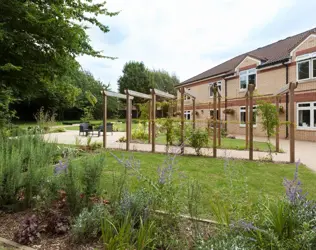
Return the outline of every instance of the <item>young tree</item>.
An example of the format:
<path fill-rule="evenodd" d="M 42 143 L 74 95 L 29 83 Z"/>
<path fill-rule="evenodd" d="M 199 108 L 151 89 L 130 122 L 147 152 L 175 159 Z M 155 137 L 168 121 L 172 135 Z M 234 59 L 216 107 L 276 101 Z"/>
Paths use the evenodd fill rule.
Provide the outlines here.
<path fill-rule="evenodd" d="M 276 131 L 275 130 L 276 128 L 279 124 L 279 118 L 278 111 L 276 108 L 276 106 L 271 103 L 265 102 L 263 101 L 259 101 L 257 107 L 258 113 L 261 117 L 261 121 L 262 129 L 266 133 L 268 140 L 268 142 L 270 157 L 272 160 L 272 152 L 270 138 L 274 135 Z"/>

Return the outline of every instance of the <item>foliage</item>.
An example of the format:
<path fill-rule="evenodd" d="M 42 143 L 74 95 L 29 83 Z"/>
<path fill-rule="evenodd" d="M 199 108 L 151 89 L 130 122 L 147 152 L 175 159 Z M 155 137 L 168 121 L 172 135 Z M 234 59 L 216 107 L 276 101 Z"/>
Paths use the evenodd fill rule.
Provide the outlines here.
<path fill-rule="evenodd" d="M 197 130 L 194 130 L 189 138 L 189 142 L 190 146 L 192 146 L 195 150 L 198 156 L 199 155 L 201 154 L 201 148 L 206 147 L 208 144 L 208 136 L 207 132 L 203 131 L 199 129 L 195 129 Z"/>
<path fill-rule="evenodd" d="M 73 237 L 76 242 L 82 242 L 97 238 L 97 237 L 101 232 L 101 220 L 105 218 L 110 219 L 111 219 L 111 217 L 107 211 L 105 206 L 103 205 L 105 204 L 97 204 L 92 207 L 90 211 L 89 212 L 88 208 L 83 208 L 83 209 L 80 214 L 76 217 L 72 226 L 72 233 Z"/>
<path fill-rule="evenodd" d="M 177 138 L 176 135 L 176 130 L 178 129 L 174 122 L 172 118 L 167 118 L 164 120 L 163 127 L 166 133 L 166 140 L 167 146 L 173 145 Z"/>
<path fill-rule="evenodd" d="M 15 112 L 11 110 L 10 109 L 10 103 L 11 105 L 14 101 L 14 99 L 12 91 L 11 92 L 10 88 L 6 89 L 4 85 L 5 84 L 0 83 L 0 131 L 9 124 L 11 123 L 12 118 L 16 117 L 15 116 Z"/>
<path fill-rule="evenodd" d="M 275 134 L 275 129 L 279 123 L 278 112 L 276 108 L 276 106 L 271 103 L 260 101 L 262 102 L 258 102 L 258 106 L 257 107 L 258 113 L 261 117 L 261 123 L 263 131 L 265 131 L 268 138 L 268 139 Z"/>
<path fill-rule="evenodd" d="M 147 130 L 145 125 L 141 123 L 139 123 L 136 128 L 132 130 L 132 138 L 135 140 L 148 140 L 148 130 Z"/>
<path fill-rule="evenodd" d="M 38 135 L 25 135 L 14 139 L 10 139 L 5 137 L 0 137 L 0 207 L 7 206 L 11 207 L 20 203 L 27 207 L 31 206 L 34 202 L 34 198 L 39 194 L 44 185 L 46 185 L 47 178 L 52 172 L 52 168 L 50 168 L 58 156 L 57 146 L 53 143 L 46 143 L 42 137 Z"/>
<path fill-rule="evenodd" d="M 14 240 L 19 243 L 22 244 L 27 244 L 32 243 L 36 240 L 40 238 L 40 230 L 38 220 L 36 216 L 34 215 L 31 216 L 26 218 L 22 221 L 22 222 L 20 226 L 14 235 Z"/>
<path fill-rule="evenodd" d="M 59 212 L 51 211 L 46 215 L 46 218 L 47 224 L 46 231 L 47 233 L 51 233 L 55 235 L 57 234 L 60 235 L 67 233 L 69 231 L 70 227 L 69 217 Z"/>
<path fill-rule="evenodd" d="M 55 118 L 56 116 L 56 114 L 52 112 L 48 111 L 45 112 L 44 107 L 41 107 L 38 111 L 34 116 L 35 119 L 40 129 L 45 131 L 46 133 L 50 128 L 50 127 L 56 124 Z"/>
<path fill-rule="evenodd" d="M 174 75 L 170 76 L 168 72 L 161 70 L 151 70 L 147 69 L 143 62 L 130 61 L 125 64 L 122 73 L 123 73 L 118 80 L 119 90 L 120 93 L 124 93 L 124 89 L 129 89 L 147 94 L 148 94 L 151 88 L 156 88 L 160 90 L 174 94 L 176 93 L 174 86 L 180 82 L 178 78 Z M 135 103 L 142 103 L 146 101 L 141 98 L 135 98 Z"/>

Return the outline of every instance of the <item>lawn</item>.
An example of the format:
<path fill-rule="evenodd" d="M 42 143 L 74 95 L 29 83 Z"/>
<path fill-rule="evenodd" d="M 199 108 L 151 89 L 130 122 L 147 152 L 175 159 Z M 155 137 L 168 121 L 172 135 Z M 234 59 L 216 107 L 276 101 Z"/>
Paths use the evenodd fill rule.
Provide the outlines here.
<path fill-rule="evenodd" d="M 228 149 L 241 150 L 245 150 L 245 140 L 241 139 L 222 138 L 221 141 L 221 146 L 217 148 Z M 268 153 L 269 149 L 268 144 L 264 142 L 260 142 L 254 141 L 254 146 L 253 146 L 255 151 L 267 151 Z M 156 143 L 165 145 L 166 143 L 166 138 L 165 134 L 159 134 L 156 139 Z M 208 147 L 212 147 L 213 143 L 213 142 L 212 138 L 210 138 Z M 273 150 L 271 151 L 275 151 L 275 146 L 272 145 L 271 149 Z M 146 143 L 146 141 L 143 142 Z M 188 144 L 188 143 L 189 142 L 185 143 Z"/>
<path fill-rule="evenodd" d="M 244 217 L 247 215 L 247 211 L 252 211 L 259 201 L 268 198 L 272 198 L 281 197 L 285 195 L 285 189 L 283 185 L 284 178 L 293 179 L 295 168 L 295 164 L 280 164 L 265 162 L 259 162 L 240 160 L 217 159 L 204 157 L 188 156 L 176 156 L 176 162 L 175 173 L 178 177 L 176 181 L 179 185 L 190 180 L 198 181 L 201 186 L 201 193 L 202 197 L 201 208 L 201 213 L 207 218 L 210 213 L 210 202 L 218 200 L 229 202 L 237 210 L 242 211 Z M 132 156 L 135 160 L 139 160 L 140 164 L 140 172 L 145 176 L 152 178 L 158 178 L 158 167 L 163 165 L 166 156 L 162 154 L 158 154 L 134 152 L 133 153 L 122 151 L 108 151 L 106 154 L 107 158 L 103 181 L 104 189 L 110 190 L 113 183 L 113 174 L 124 173 L 124 167 L 114 158 L 112 154 L 125 159 Z M 299 168 L 299 178 L 302 183 L 303 192 L 307 192 L 309 198 L 316 198 L 316 174 L 302 165 Z M 131 173 L 129 174 L 131 188 L 140 187 L 145 184 L 134 175 L 132 170 L 127 170 Z M 181 186 L 183 201 L 186 202 L 187 186 Z"/>

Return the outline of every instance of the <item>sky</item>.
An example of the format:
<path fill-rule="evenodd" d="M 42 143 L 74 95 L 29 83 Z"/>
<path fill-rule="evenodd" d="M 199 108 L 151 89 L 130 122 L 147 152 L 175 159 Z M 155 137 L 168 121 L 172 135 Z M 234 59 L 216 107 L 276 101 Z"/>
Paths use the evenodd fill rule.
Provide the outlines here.
<path fill-rule="evenodd" d="M 107 7 L 109 11 L 120 11 L 119 15 L 113 17 L 99 16 L 99 20 L 110 28 L 110 32 L 104 34 L 96 27 L 91 26 L 87 31 L 93 47 L 105 55 L 118 58 L 114 60 L 95 58 L 88 56 L 82 56 L 77 58 L 83 69 L 90 71 L 94 76 L 106 84 L 110 83 L 112 91 L 117 91 L 117 81 L 122 72 L 124 64 L 130 61 L 142 61 L 149 69 L 163 69 L 172 74 L 176 74 L 181 81 L 188 79 L 240 54 L 316 27 L 316 18 L 315 14 L 316 0 L 267 0 L 263 1 L 249 0 L 107 0 Z"/>

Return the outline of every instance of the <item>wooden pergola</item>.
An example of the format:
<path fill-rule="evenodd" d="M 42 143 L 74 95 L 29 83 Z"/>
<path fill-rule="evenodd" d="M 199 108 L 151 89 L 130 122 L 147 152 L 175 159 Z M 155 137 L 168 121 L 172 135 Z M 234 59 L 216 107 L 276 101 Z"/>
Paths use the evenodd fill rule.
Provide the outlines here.
<path fill-rule="evenodd" d="M 279 111 L 279 105 L 281 97 L 281 95 L 288 93 L 289 93 L 289 108 L 290 112 L 289 113 L 290 127 L 290 131 L 289 135 L 290 139 L 290 163 L 294 163 L 295 161 L 295 114 L 294 109 L 295 111 L 294 98 L 294 92 L 298 85 L 298 82 L 289 82 L 291 83 L 287 84 L 278 91 L 277 91 L 275 95 L 276 97 L 276 105 L 278 113 Z M 277 126 L 276 131 L 276 150 L 279 151 L 279 126 Z"/>
<path fill-rule="evenodd" d="M 104 90 L 102 91 L 103 97 L 103 147 L 106 148 L 106 139 L 107 125 L 106 127 L 107 121 L 107 97 L 113 97 L 122 99 L 126 99 L 127 104 L 126 111 L 127 116 L 126 117 L 126 138 L 130 138 L 130 132 L 131 106 L 131 102 L 134 98 L 134 97 L 122 94 Z M 126 141 L 126 150 L 129 150 L 129 146 L 128 139 Z"/>
<path fill-rule="evenodd" d="M 148 104 L 149 108 L 149 112 L 150 110 L 152 100 L 152 96 L 150 95 L 135 91 L 127 89 L 125 89 L 125 93 L 127 97 L 127 103 L 129 103 L 128 99 L 129 100 L 132 96 L 132 98 L 136 97 L 144 99 L 149 100 Z M 131 110 L 130 108 L 126 110 L 129 112 L 127 112 L 126 117 L 129 117 L 126 122 L 126 131 L 127 135 L 126 142 L 126 148 L 128 151 L 130 147 L 131 135 L 131 125 L 132 121 Z M 150 136 L 151 126 L 149 121 L 148 129 L 149 141 L 148 143 L 150 143 Z M 150 115 L 150 112 L 149 113 Z"/>
<path fill-rule="evenodd" d="M 158 96 L 165 99 L 174 99 L 177 97 L 173 95 L 159 90 L 157 89 L 151 89 L 151 111 L 150 119 L 151 127 L 151 131 L 150 129 L 151 135 L 149 132 L 149 138 L 151 137 L 152 148 L 152 152 L 155 152 L 155 139 L 156 130 L 155 126 L 156 114 L 156 97 Z"/>
<path fill-rule="evenodd" d="M 213 157 L 216 158 L 217 156 L 217 142 L 219 147 L 220 145 L 221 147 L 221 99 L 222 97 L 220 93 L 219 88 L 217 85 L 217 83 L 213 83 L 215 84 L 212 84 L 211 89 L 213 93 Z M 217 120 L 217 113 L 218 115 L 219 123 Z M 218 139 L 218 143 L 217 141 Z"/>
<path fill-rule="evenodd" d="M 246 116 L 245 120 L 246 126 L 246 148 L 250 147 L 249 148 L 249 160 L 253 160 L 253 93 L 255 89 L 255 84 L 248 84 L 248 88 L 245 96 L 246 100 L 246 112 L 245 116 Z"/>

